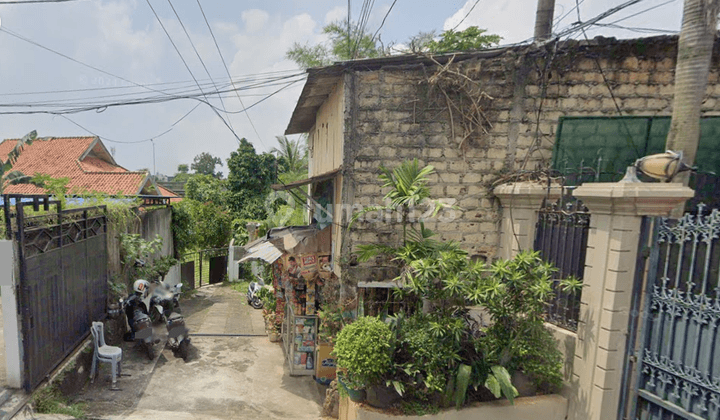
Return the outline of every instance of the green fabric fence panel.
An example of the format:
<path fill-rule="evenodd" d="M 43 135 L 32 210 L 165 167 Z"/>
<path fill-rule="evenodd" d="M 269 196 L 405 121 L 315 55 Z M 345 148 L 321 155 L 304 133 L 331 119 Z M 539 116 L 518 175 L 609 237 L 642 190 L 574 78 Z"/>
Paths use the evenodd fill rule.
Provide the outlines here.
<path fill-rule="evenodd" d="M 626 117 L 561 117 L 553 152 L 552 168 L 565 176 L 567 185 L 575 185 L 585 182 L 615 182 L 621 180 L 627 167 L 640 157 L 664 152 L 667 134 L 670 126 L 670 117 L 649 117 L 630 116 Z M 706 117 L 701 119 L 701 136 L 695 164 L 698 170 L 691 178 L 690 186 L 696 189 L 697 194 L 690 204 L 694 206 L 701 202 L 713 207 L 720 207 L 720 125 L 720 117 Z"/>
<path fill-rule="evenodd" d="M 589 168 L 588 172 L 600 171 L 599 182 L 613 182 L 621 179 L 627 166 L 632 165 L 637 158 L 648 155 L 665 151 L 665 143 L 670 124 L 670 117 L 562 117 L 560 121 L 553 153 L 552 168 L 564 174 L 579 172 L 581 167 Z M 720 117 L 706 117 L 701 120 L 701 137 L 695 164 L 700 174 L 720 175 Z"/>

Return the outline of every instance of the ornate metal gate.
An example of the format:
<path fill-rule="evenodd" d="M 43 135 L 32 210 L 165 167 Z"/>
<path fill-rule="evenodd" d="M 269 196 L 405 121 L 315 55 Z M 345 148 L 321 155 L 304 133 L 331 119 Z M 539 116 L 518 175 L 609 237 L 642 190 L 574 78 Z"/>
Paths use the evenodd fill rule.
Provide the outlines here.
<path fill-rule="evenodd" d="M 637 306 L 641 309 L 634 318 L 639 324 L 637 345 L 631 342 L 629 348 L 635 349 L 628 359 L 626 374 L 631 376 L 628 410 L 621 409 L 622 417 L 629 419 L 660 419 L 664 420 L 699 419 L 720 420 L 720 285 L 720 212 L 716 209 L 706 215 L 701 204 L 696 215 L 687 214 L 680 220 L 656 218 L 642 303 Z M 635 335 L 631 324 L 631 338 Z"/>
<path fill-rule="evenodd" d="M 20 274 L 18 289 L 19 314 L 22 321 L 23 363 L 24 367 L 23 386 L 28 392 L 33 389 L 89 335 L 91 321 L 103 320 L 106 313 L 107 277 L 106 215 L 104 207 L 61 210 L 59 203 L 44 201 L 45 211 L 49 210 L 49 204 L 55 205 L 58 211 L 32 216 L 25 215 L 28 208 L 34 208 L 36 212 L 40 209 L 36 198 L 31 205 L 23 202 L 23 197 L 16 197 L 14 223 L 9 224 L 18 243 Z M 6 205 L 6 214 L 10 214 L 9 205 Z"/>

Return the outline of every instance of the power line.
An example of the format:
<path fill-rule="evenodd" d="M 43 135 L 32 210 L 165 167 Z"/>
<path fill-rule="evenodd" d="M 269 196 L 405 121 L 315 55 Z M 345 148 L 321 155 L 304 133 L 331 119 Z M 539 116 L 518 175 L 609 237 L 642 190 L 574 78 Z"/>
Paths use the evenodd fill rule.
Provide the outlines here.
<path fill-rule="evenodd" d="M 623 21 L 639 15 L 671 3 L 675 2 L 675 0 L 669 0 L 662 3 L 648 8 L 644 10 L 628 16 L 622 18 L 612 22 L 609 23 L 611 24 L 616 24 Z"/>
<path fill-rule="evenodd" d="M 173 40 L 153 7 L 150 2 L 150 0 L 146 0 L 147 4 L 148 4 L 160 25 L 174 48 L 178 54 L 180 58 L 183 63 L 200 90 L 202 93 L 202 90 L 197 80 L 179 50 L 177 46 Z M 240 138 L 224 119 L 213 106 L 212 108 L 213 110 L 226 126 L 233 134 L 236 138 L 238 142 L 240 142 Z M 209 102 L 206 95 L 203 93 L 206 101 L 209 105 Z"/>
<path fill-rule="evenodd" d="M 375 33 L 374 34 L 372 38 L 373 41 L 380 31 L 384 25 L 387 18 L 395 5 L 397 1 L 398 0 L 394 0 L 384 17 L 379 27 Z"/>
<path fill-rule="evenodd" d="M 644 0 L 630 0 L 620 5 L 612 8 L 611 8 L 593 18 L 579 24 L 567 28 L 556 35 L 556 38 L 560 38 L 568 36 L 583 30 L 588 27 L 593 25 L 601 20 L 606 18 L 626 8 L 636 4 Z"/>
<path fill-rule="evenodd" d="M 216 91 L 218 90 L 217 86 L 193 42 L 188 32 L 179 15 L 173 5 L 171 0 L 167 0 L 173 12 L 177 18 L 193 49 L 197 57 L 209 78 L 213 86 Z M 227 112 L 224 102 L 221 95 L 218 95 L 221 105 L 224 111 Z M 228 123 L 230 127 L 234 131 L 230 118 L 228 118 Z M 198 87 L 202 90 L 199 83 L 198 82 Z"/>
<path fill-rule="evenodd" d="M 0 96 L 18 96 L 41 95 L 61 94 L 85 92 L 105 91 L 135 89 L 139 86 L 107 86 L 103 87 L 85 88 L 58 90 L 42 91 L 12 92 L 0 93 Z M 305 72 L 300 72 L 293 70 L 286 70 L 275 72 L 260 73 L 253 75 L 239 76 L 231 81 L 228 80 L 227 83 L 254 82 L 265 80 L 275 80 L 277 76 L 269 77 L 273 75 L 305 76 Z M 152 83 L 145 84 L 145 86 L 157 86 L 189 84 L 195 86 L 193 81 L 179 81 Z M 187 88 L 185 86 L 167 88 L 168 90 L 181 89 Z M 210 83 L 204 82 L 209 79 L 198 79 L 202 85 L 206 85 Z M 250 76 L 269 76 L 265 79 Z M 220 82 L 227 82 L 224 77 Z"/>
<path fill-rule="evenodd" d="M 208 28 L 214 43 L 219 54 L 224 67 L 232 84 L 239 101 L 241 105 L 245 111 L 246 116 L 249 122 L 260 142 L 264 144 L 260 135 L 248 113 L 242 100 L 233 81 L 228 67 L 224 59 L 224 57 L 219 47 L 219 45 L 213 32 L 199 0 L 196 1 L 200 9 L 202 15 Z"/>
<path fill-rule="evenodd" d="M 145 89 L 151 91 L 162 94 L 174 99 L 193 99 L 204 103 L 211 107 L 217 111 L 215 107 L 210 103 L 193 95 L 187 96 L 182 96 L 176 95 L 144 85 L 114 74 L 89 64 L 80 61 L 65 54 L 49 48 L 4 27 L 0 27 L 0 31 L 8 34 L 16 38 L 26 42 L 76 63 L 101 73 L 121 80 L 131 84 Z M 40 111 L 42 112 L 10 112 L 17 114 L 46 113 L 52 113 L 50 112 Z M 73 112 L 80 112 L 86 109 L 80 109 L 82 110 L 70 111 Z M 113 105 L 124 105 L 123 103 Z M 96 109 L 99 107 L 94 107 L 90 109 Z M 1 114 L 8 114 L 6 111 Z"/>
<path fill-rule="evenodd" d="M 476 0 L 476 1 L 468 12 L 463 18 L 452 30 L 453 31 L 454 31 L 463 23 L 478 4 L 480 0 Z"/>
<path fill-rule="evenodd" d="M 0 3 L 0 7 L 1 5 L 10 4 L 21 4 L 44 3 L 61 3 L 75 1 L 79 1 L 77 0 L 10 0 L 6 1 L 1 1 Z"/>
<path fill-rule="evenodd" d="M 19 115 L 42 114 L 50 114 L 55 115 L 79 113 L 94 110 L 97 112 L 102 112 L 106 109 L 112 107 L 143 104 L 163 103 L 181 99 L 194 99 L 202 103 L 210 106 L 213 110 L 218 111 L 216 107 L 193 95 L 183 96 L 176 96 L 175 95 L 165 98 L 156 98 L 151 100 L 139 101 L 128 101 L 111 103 L 107 103 L 84 107 L 62 109 L 57 111 L 53 111 L 44 109 L 38 109 L 26 111 L 0 111 L 0 115 Z M 302 80 L 294 80 L 288 82 L 283 86 L 247 107 L 241 110 L 235 111 L 227 111 L 226 114 L 237 114 L 245 112 L 258 104 L 263 102 L 283 90 Z M 0 108 L 16 107 L 21 106 L 16 104 L 0 104 Z M 26 105 L 23 107 L 34 107 L 31 105 Z"/>

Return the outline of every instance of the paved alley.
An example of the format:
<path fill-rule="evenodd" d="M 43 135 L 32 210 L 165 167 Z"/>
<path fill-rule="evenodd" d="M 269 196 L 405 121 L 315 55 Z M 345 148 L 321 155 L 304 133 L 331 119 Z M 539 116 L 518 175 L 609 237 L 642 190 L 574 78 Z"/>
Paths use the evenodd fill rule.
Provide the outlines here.
<path fill-rule="evenodd" d="M 156 359 L 154 370 L 142 384 L 136 384 L 133 378 L 120 378 L 119 385 L 123 388 L 123 382 L 143 387 L 134 403 L 122 407 L 102 400 L 114 399 L 116 394 L 105 389 L 107 385 L 100 380 L 80 398 L 88 403 L 87 417 L 109 419 L 315 419 L 320 417 L 324 388 L 313 381 L 311 377 L 289 377 L 280 343 L 271 343 L 264 334 L 264 323 L 260 310 L 255 310 L 246 304 L 244 296 L 230 287 L 217 285 L 201 288 L 192 299 L 182 301 L 181 305 L 191 331 L 192 343 L 190 355 L 187 362 L 175 357 L 170 349 L 164 349 Z"/>

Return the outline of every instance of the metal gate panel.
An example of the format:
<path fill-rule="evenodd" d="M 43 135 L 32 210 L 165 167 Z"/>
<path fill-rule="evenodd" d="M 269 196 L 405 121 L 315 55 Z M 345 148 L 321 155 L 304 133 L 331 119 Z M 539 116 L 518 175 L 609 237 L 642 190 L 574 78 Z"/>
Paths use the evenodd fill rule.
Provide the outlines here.
<path fill-rule="evenodd" d="M 210 266 L 209 267 L 209 283 L 213 284 L 222 282 L 226 274 L 227 270 L 227 256 L 216 256 L 209 259 Z"/>
<path fill-rule="evenodd" d="M 640 333 L 634 358 L 637 362 L 635 368 L 635 382 L 631 392 L 629 419 L 699 419 L 720 420 L 720 286 L 720 212 L 716 209 L 705 216 L 702 204 L 697 215 L 687 214 L 680 220 L 657 218 L 645 289 L 644 306 L 640 318 Z"/>
<path fill-rule="evenodd" d="M 24 374 L 23 387 L 28 391 L 33 389 L 89 335 L 91 321 L 104 319 L 106 311 L 107 283 L 106 219 L 102 208 L 92 209 L 95 214 L 91 216 L 84 209 L 60 211 L 46 215 L 24 218 L 23 203 L 18 203 L 17 208 L 17 229 L 16 236 L 19 242 L 20 273 L 19 290 L 20 313 L 22 321 Z"/>

